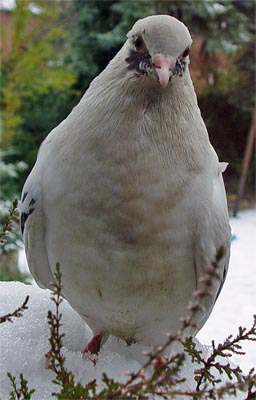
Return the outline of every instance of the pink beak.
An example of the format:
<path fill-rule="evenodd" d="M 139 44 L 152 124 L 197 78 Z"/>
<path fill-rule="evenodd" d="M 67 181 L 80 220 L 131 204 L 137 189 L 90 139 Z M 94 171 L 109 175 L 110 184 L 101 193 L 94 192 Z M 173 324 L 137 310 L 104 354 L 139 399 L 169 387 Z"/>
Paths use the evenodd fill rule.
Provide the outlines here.
<path fill-rule="evenodd" d="M 162 88 L 166 88 L 169 82 L 172 71 L 175 67 L 176 61 L 175 59 L 170 57 L 171 56 L 166 56 L 159 54 L 158 54 L 153 57 L 153 66 L 155 67 L 155 71 L 157 75 L 160 84 Z"/>

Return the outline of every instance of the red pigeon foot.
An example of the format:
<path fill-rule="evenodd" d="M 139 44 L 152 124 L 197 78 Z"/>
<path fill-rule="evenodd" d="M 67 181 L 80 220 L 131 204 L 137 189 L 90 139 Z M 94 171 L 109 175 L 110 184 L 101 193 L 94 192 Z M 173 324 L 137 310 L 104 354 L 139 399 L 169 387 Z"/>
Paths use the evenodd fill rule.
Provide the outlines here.
<path fill-rule="evenodd" d="M 90 352 L 92 354 L 98 354 L 100 349 L 101 341 L 102 337 L 101 334 L 93 336 L 93 337 L 87 345 L 82 352 L 84 354 Z"/>

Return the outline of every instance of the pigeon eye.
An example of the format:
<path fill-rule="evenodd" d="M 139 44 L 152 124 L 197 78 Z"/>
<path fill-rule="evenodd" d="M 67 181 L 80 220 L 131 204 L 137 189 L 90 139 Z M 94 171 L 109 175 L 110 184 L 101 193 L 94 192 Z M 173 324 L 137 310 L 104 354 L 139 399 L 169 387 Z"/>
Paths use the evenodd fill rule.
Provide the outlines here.
<path fill-rule="evenodd" d="M 190 48 L 189 47 L 183 52 L 182 57 L 185 58 L 189 55 L 190 51 Z"/>
<path fill-rule="evenodd" d="M 138 36 L 135 41 L 134 44 L 137 51 L 141 52 L 146 50 L 146 47 L 144 42 L 141 36 Z"/>

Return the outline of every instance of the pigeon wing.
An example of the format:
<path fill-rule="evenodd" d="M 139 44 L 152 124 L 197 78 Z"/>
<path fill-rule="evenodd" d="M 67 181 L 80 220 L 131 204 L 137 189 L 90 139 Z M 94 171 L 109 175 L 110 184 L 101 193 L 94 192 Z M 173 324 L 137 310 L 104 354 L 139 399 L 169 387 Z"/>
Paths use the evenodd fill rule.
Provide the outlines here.
<path fill-rule="evenodd" d="M 217 267 L 216 272 L 218 276 L 214 281 L 213 279 L 210 290 L 210 295 L 204 300 L 206 312 L 201 319 L 197 322 L 200 329 L 207 320 L 218 297 L 221 291 L 227 275 L 230 253 L 231 232 L 229 223 L 226 199 L 222 174 L 227 164 L 220 163 L 218 173 L 213 182 L 213 189 L 211 202 L 206 209 L 207 210 L 205 215 L 201 216 L 196 243 L 196 251 L 195 264 L 197 284 L 197 289 L 202 289 L 203 284 L 201 280 L 202 276 L 205 274 L 212 263 L 217 262 Z M 215 259 L 219 253 L 219 260 Z"/>
<path fill-rule="evenodd" d="M 20 222 L 25 248 L 26 255 L 30 271 L 35 280 L 40 287 L 51 289 L 52 288 L 51 283 L 54 282 L 54 277 L 50 268 L 45 243 L 45 218 L 42 206 L 39 181 L 36 177 L 36 168 L 33 169 L 24 187 L 21 198 L 20 207 Z"/>

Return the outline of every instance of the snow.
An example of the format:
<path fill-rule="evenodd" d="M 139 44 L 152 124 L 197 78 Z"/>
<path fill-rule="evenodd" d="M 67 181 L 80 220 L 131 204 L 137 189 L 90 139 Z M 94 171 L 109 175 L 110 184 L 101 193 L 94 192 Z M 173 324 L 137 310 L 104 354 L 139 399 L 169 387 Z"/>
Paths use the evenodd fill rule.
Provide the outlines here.
<path fill-rule="evenodd" d="M 256 266 L 256 209 L 243 211 L 237 217 L 230 220 L 232 229 L 233 239 L 231 247 L 231 255 L 228 275 L 222 291 L 216 303 L 212 313 L 208 321 L 198 335 L 198 339 L 203 343 L 210 344 L 212 339 L 216 340 L 216 343 L 222 341 L 230 334 L 237 334 L 239 326 L 244 326 L 248 328 L 252 325 L 253 315 L 256 314 L 256 274 L 255 270 Z M 246 341 L 243 348 L 247 355 L 240 356 L 236 354 L 233 358 L 234 363 L 239 364 L 244 371 L 248 372 L 250 368 L 256 367 L 256 342 L 250 342 Z"/>
<path fill-rule="evenodd" d="M 0 0 L 0 10 L 7 11 L 13 11 L 16 7 L 16 0 Z M 42 9 L 42 7 L 38 6 L 32 2 L 28 4 L 28 9 L 33 13 L 31 14 L 37 15 L 41 13 Z"/>
<path fill-rule="evenodd" d="M 52 398 L 51 393 L 59 389 L 52 383 L 53 373 L 45 368 L 45 355 L 49 350 L 48 338 L 49 334 L 49 328 L 47 322 L 47 311 L 55 307 L 50 299 L 50 292 L 39 288 L 35 285 L 27 285 L 16 282 L 0 282 L 0 316 L 12 311 L 22 304 L 28 293 L 30 297 L 28 307 L 23 317 L 0 325 L 1 343 L 0 369 L 1 373 L 0 382 L 1 391 L 0 396 L 2 400 L 8 399 L 11 388 L 10 383 L 6 376 L 7 371 L 17 377 L 21 372 L 29 382 L 29 389 L 36 389 L 33 400 L 47 400 Z M 229 333 L 236 334 L 238 325 L 251 326 L 252 316 L 255 311 L 256 298 L 255 292 L 256 276 L 253 262 L 255 258 L 256 210 L 240 212 L 240 217 L 236 219 L 230 219 L 235 239 L 232 243 L 232 252 L 229 272 L 226 283 L 213 312 L 209 320 L 198 336 L 199 340 L 197 347 L 202 350 L 205 357 L 209 354 L 209 347 L 199 343 L 206 343 L 210 344 L 211 340 L 223 341 Z M 65 300 L 60 307 L 63 315 L 63 332 L 65 332 L 63 353 L 66 358 L 66 366 L 73 371 L 75 378 L 84 384 L 96 378 L 100 383 L 102 374 L 106 372 L 108 376 L 120 381 L 127 379 L 127 372 L 137 371 L 145 359 L 141 352 L 146 349 L 139 345 L 134 345 L 127 347 L 125 343 L 112 337 L 107 341 L 98 357 L 98 361 L 95 367 L 90 360 L 82 358 L 81 351 L 91 338 L 91 332 L 75 311 L 74 312 Z M 256 364 L 255 341 L 245 346 L 247 354 L 243 358 L 237 357 L 237 361 L 245 371 Z M 184 373 L 187 378 L 186 389 L 194 387 L 193 370 L 198 366 L 193 366 L 188 359 L 184 368 Z"/>
<path fill-rule="evenodd" d="M 49 350 L 48 338 L 49 334 L 49 328 L 47 324 L 47 311 L 54 308 L 50 299 L 51 293 L 32 285 L 28 285 L 18 282 L 0 282 L 0 316 L 14 310 L 22 304 L 26 296 L 30 296 L 28 307 L 22 318 L 16 319 L 12 323 L 8 322 L 1 324 L 1 347 L 0 368 L 1 374 L 0 383 L 2 400 L 8 399 L 12 387 L 6 375 L 8 371 L 17 378 L 21 372 L 29 382 L 29 389 L 37 389 L 32 400 L 48 400 L 52 398 L 51 393 L 59 389 L 51 382 L 55 375 L 45 367 L 45 355 Z M 138 370 L 146 359 L 142 354 L 143 350 L 150 349 L 139 345 L 128 346 L 123 342 L 113 337 L 108 340 L 102 349 L 95 366 L 90 359 L 83 358 L 81 352 L 91 337 L 91 332 L 75 311 L 74 312 L 65 300 L 61 306 L 64 337 L 63 342 L 63 354 L 66 358 L 66 367 L 74 372 L 76 380 L 84 384 L 96 379 L 99 383 L 99 389 L 104 386 L 101 381 L 102 373 L 106 372 L 109 378 L 114 378 L 118 381 L 123 382 L 128 379 L 128 372 L 134 372 Z M 195 383 L 192 372 L 198 367 L 193 365 L 188 358 L 184 366 L 184 375 L 188 381 L 182 385 L 184 389 L 195 388 Z M 209 354 L 209 348 L 201 345 L 198 341 L 197 345 L 206 358 Z"/>
<path fill-rule="evenodd" d="M 15 7 L 15 0 L 0 0 L 0 10 L 12 11 Z"/>
<path fill-rule="evenodd" d="M 49 328 L 47 322 L 47 313 L 49 309 L 53 310 L 54 306 L 50 299 L 51 293 L 47 290 L 17 282 L 0 282 L 1 299 L 0 316 L 14 310 L 22 304 L 27 294 L 30 296 L 28 308 L 23 317 L 15 320 L 11 323 L 7 322 L 1 325 L 1 359 L 0 363 L 2 399 L 7 399 L 10 392 L 10 385 L 6 376 L 7 371 L 17 377 L 21 371 L 29 382 L 30 388 L 36 388 L 36 393 L 32 398 L 42 400 L 51 398 L 51 394 L 57 387 L 50 382 L 54 376 L 52 372 L 45 368 L 45 355 L 49 350 L 48 338 L 49 334 Z M 74 372 L 77 379 L 85 383 L 95 378 L 100 378 L 103 371 L 108 371 L 110 376 L 121 380 L 125 378 L 124 373 L 129 370 L 135 370 L 140 366 L 138 362 L 129 357 L 128 351 L 125 355 L 114 350 L 114 346 L 123 347 L 113 340 L 104 348 L 96 368 L 91 361 L 82 359 L 81 349 L 87 344 L 91 336 L 91 332 L 76 312 L 72 310 L 68 303 L 64 301 L 61 306 L 63 329 L 65 336 L 63 340 L 64 348 L 63 353 L 67 360 L 66 366 Z"/>

